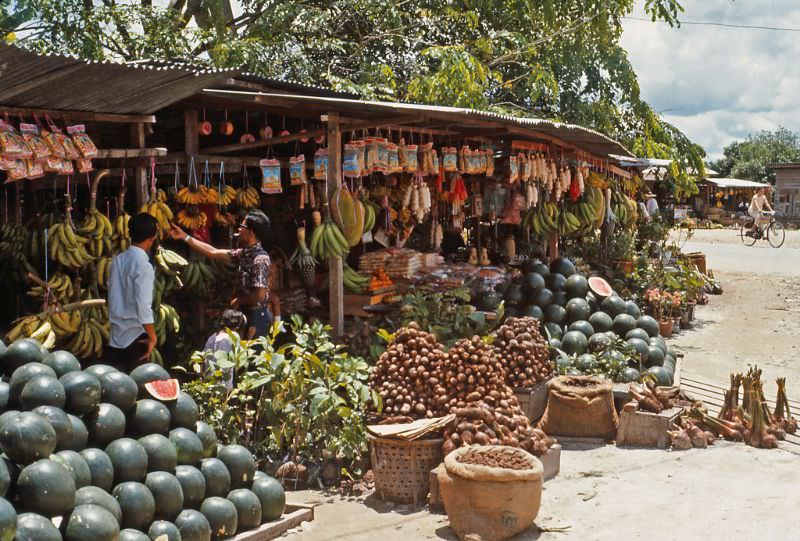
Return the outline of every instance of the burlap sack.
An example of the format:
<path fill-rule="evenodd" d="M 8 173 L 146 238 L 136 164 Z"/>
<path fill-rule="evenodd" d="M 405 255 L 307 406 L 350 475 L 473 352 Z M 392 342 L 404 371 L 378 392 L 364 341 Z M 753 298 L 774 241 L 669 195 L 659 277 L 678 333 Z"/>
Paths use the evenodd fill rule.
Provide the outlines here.
<path fill-rule="evenodd" d="M 468 451 L 470 447 L 459 448 L 447 455 L 444 462 L 445 467 L 438 475 L 439 487 L 451 528 L 461 541 L 503 541 L 526 529 L 537 516 L 541 501 L 543 467 L 539 459 L 521 449 L 499 446 L 480 446 L 482 450 L 497 448 L 515 452 L 530 462 L 530 468 L 522 470 L 513 470 L 460 463 L 457 458 Z"/>
<path fill-rule="evenodd" d="M 614 404 L 612 382 L 596 376 L 560 376 L 551 380 L 548 385 L 548 400 L 546 410 L 538 426 L 549 435 L 573 437 L 590 437 L 614 440 L 618 424 L 618 418 Z"/>

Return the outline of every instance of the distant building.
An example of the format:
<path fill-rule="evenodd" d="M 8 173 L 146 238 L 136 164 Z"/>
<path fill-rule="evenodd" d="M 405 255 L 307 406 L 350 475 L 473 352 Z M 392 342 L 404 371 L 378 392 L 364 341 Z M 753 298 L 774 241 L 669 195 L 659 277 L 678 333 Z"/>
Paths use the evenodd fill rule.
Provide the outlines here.
<path fill-rule="evenodd" d="M 800 163 L 793 163 L 768 164 L 768 167 L 774 171 L 776 175 L 776 181 L 774 203 L 775 210 L 786 216 L 795 217 L 800 217 Z"/>

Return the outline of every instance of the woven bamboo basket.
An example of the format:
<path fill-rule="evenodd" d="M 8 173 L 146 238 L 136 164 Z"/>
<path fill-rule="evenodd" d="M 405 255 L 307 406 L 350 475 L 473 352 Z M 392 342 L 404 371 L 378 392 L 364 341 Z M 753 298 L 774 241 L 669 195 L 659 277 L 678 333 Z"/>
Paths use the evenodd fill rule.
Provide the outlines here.
<path fill-rule="evenodd" d="M 374 475 L 376 496 L 382 500 L 415 505 L 425 502 L 429 489 L 429 472 L 443 461 L 441 446 L 443 442 L 442 438 L 425 440 L 407 441 L 369 436 L 371 463 Z"/>

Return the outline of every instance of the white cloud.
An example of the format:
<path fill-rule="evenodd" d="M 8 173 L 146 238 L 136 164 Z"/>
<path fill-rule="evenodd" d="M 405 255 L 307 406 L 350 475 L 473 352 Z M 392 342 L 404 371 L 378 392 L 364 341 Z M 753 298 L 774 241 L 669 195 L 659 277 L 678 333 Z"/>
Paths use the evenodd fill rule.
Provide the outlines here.
<path fill-rule="evenodd" d="M 724 146 L 753 132 L 783 126 L 800 132 L 800 111 L 797 106 L 800 95 L 800 70 L 796 70 L 796 59 L 800 57 L 800 33 L 750 29 L 687 25 L 675 29 L 660 23 L 625 20 L 622 42 L 639 77 L 643 97 L 658 111 L 696 142 L 703 145 L 711 158 L 719 157 Z M 800 4 L 795 0 L 760 0 L 756 1 L 708 0 L 699 1 L 684 0 L 685 13 L 680 18 L 686 21 L 706 21 L 732 24 L 800 28 Z M 641 0 L 633 16 L 645 17 Z"/>

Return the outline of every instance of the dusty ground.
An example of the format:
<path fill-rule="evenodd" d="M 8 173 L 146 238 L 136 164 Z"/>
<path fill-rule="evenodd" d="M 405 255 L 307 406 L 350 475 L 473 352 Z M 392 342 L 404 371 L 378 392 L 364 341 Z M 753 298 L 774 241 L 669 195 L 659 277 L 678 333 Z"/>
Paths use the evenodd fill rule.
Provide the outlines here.
<path fill-rule="evenodd" d="M 514 540 L 579 541 L 627 538 L 655 541 L 707 539 L 758 540 L 798 539 L 797 496 L 800 492 L 800 456 L 784 450 L 765 451 L 723 442 L 707 450 L 683 452 L 621 449 L 611 446 L 563 451 L 560 476 L 545 484 L 541 509 L 535 525 Z M 723 296 L 712 297 L 709 306 L 699 307 L 697 327 L 676 337 L 671 343 L 686 353 L 685 372 L 724 385 L 731 370 L 743 370 L 753 362 L 764 369 L 767 382 L 780 375 L 788 376 L 790 396 L 800 396 L 800 361 L 797 348 L 800 331 L 800 232 L 790 232 L 785 246 L 777 251 L 767 246 L 743 247 L 735 231 L 698 231 L 683 250 L 704 252 L 725 290 Z M 315 521 L 287 536 L 293 540 L 404 541 L 418 539 L 454 539 L 445 515 L 383 503 L 371 496 L 349 499 L 311 491 L 290 494 L 290 500 L 318 503 Z"/>

